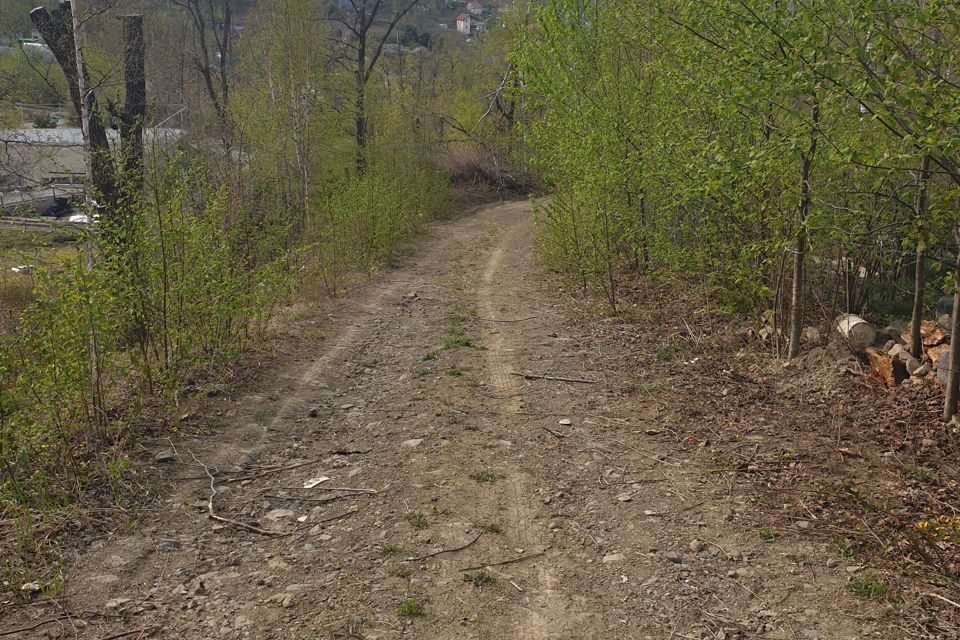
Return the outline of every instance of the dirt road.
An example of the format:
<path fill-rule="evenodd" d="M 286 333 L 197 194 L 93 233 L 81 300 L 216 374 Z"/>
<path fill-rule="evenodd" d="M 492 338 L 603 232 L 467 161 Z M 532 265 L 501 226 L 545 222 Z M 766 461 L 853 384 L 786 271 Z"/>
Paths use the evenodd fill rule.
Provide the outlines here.
<path fill-rule="evenodd" d="M 834 549 L 798 538 L 765 540 L 763 533 L 734 522 L 736 514 L 751 510 L 750 498 L 656 437 L 660 405 L 650 396 L 621 393 L 630 373 L 614 369 L 617 354 L 584 339 L 563 301 L 547 287 L 534 259 L 529 205 L 517 203 L 489 207 L 476 214 L 430 228 L 430 237 L 412 257 L 316 318 L 317 329 L 280 348 L 285 354 L 247 390 L 209 401 L 195 419 L 200 434 L 175 440 L 176 461 L 159 464 L 173 492 L 133 533 L 98 541 L 72 563 L 64 606 L 72 615 L 21 636 L 101 638 L 128 631 L 133 638 L 409 638 L 425 639 L 860 638 L 882 634 L 882 628 L 845 588 L 849 575 Z M 250 526 L 249 530 L 208 518 L 209 471 L 215 479 L 214 513 Z M 37 622 L 62 613 L 50 608 L 29 613 Z M 579 382 L 521 377 L 517 373 L 590 381 Z"/>

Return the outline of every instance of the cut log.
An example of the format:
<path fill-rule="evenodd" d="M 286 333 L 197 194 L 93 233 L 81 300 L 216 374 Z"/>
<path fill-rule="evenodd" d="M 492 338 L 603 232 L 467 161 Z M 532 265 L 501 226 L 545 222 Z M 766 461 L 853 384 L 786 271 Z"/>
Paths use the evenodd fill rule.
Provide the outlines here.
<path fill-rule="evenodd" d="M 852 348 L 858 351 L 862 351 L 872 346 L 876 337 L 876 331 L 868 322 L 858 316 L 851 314 L 844 314 L 839 317 L 836 322 L 838 331 L 848 342 Z"/>
<path fill-rule="evenodd" d="M 929 321 L 921 321 L 921 334 L 923 346 L 928 348 L 940 345 L 947 341 L 948 337 L 947 331 L 935 322 Z M 907 345 L 910 343 L 912 328 L 912 321 L 908 326 L 906 331 L 901 336 Z"/>
<path fill-rule="evenodd" d="M 901 382 L 909 377 L 904 363 L 888 355 L 882 353 L 874 348 L 868 348 L 866 351 L 870 364 L 870 376 L 891 389 L 896 388 Z"/>
<path fill-rule="evenodd" d="M 925 359 L 927 359 L 935 369 L 939 368 L 942 357 L 950 352 L 950 344 L 942 344 L 927 349 L 925 353 Z"/>

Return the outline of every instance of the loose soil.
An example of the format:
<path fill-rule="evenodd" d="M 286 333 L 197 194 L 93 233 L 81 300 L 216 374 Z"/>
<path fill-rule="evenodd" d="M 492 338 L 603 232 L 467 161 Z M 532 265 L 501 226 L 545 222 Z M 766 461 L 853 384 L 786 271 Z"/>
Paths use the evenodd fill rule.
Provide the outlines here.
<path fill-rule="evenodd" d="M 778 494 L 762 494 L 753 475 L 770 467 L 769 451 L 784 452 L 735 421 L 751 422 L 753 405 L 766 422 L 777 397 L 771 386 L 734 376 L 725 383 L 698 383 L 696 349 L 658 354 L 632 348 L 645 342 L 617 320 L 587 323 L 538 266 L 533 251 L 530 205 L 509 202 L 431 228 L 420 249 L 364 287 L 302 319 L 301 330 L 278 345 L 278 356 L 241 389 L 203 401 L 172 441 L 175 460 L 156 464 L 157 501 L 132 531 L 96 540 L 71 560 L 63 597 L 9 609 L 0 628 L 18 638 L 72 638 L 439 639 L 896 638 L 886 605 L 851 594 L 847 584 L 864 570 L 827 538 L 806 534 L 820 525 L 815 514 L 763 524 L 763 515 Z M 709 432 L 718 414 L 741 438 L 719 458 Z M 158 439 L 149 455 L 171 446 Z"/>

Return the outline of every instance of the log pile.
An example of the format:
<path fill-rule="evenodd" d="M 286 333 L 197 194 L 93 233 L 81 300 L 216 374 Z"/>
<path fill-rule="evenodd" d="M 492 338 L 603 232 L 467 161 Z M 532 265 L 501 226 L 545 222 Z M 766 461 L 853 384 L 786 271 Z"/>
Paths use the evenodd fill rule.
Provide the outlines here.
<path fill-rule="evenodd" d="M 950 337 L 945 329 L 936 323 L 924 321 L 921 325 L 923 353 L 919 359 L 910 354 L 909 344 L 912 326 L 908 326 L 905 332 L 898 331 L 891 327 L 884 331 L 891 338 L 880 348 L 872 347 L 866 350 L 870 366 L 870 375 L 890 388 L 906 383 L 920 384 L 926 380 L 934 381 L 945 389 L 949 367 Z"/>

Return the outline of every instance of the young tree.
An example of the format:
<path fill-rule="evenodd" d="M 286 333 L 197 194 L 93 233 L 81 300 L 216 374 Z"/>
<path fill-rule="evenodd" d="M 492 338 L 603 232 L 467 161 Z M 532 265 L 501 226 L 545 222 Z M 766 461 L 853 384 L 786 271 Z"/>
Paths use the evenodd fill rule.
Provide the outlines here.
<path fill-rule="evenodd" d="M 337 34 L 336 42 L 343 48 L 348 67 L 352 67 L 354 79 L 354 92 L 356 160 L 356 171 L 359 176 L 365 173 L 367 163 L 366 152 L 368 131 L 366 87 L 390 37 L 399 22 L 421 0 L 400 0 L 389 19 L 385 19 L 389 3 L 384 0 L 348 0 L 350 7 L 345 12 L 335 8 L 329 19 L 341 25 L 346 31 Z"/>

